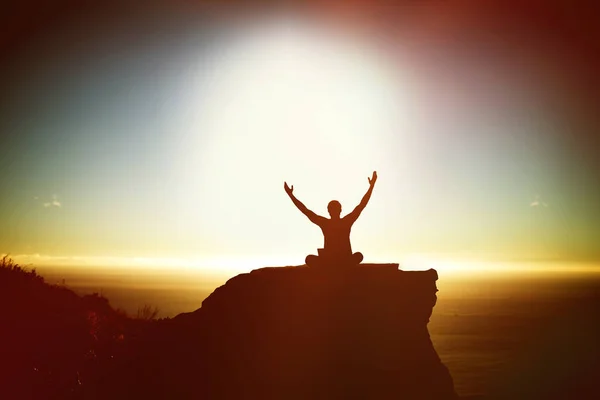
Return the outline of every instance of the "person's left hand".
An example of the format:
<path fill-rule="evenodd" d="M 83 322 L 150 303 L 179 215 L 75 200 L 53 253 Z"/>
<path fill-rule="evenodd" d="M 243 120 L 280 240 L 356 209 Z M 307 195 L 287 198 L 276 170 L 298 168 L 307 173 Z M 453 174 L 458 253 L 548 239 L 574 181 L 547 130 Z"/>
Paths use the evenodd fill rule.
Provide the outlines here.
<path fill-rule="evenodd" d="M 369 183 L 372 187 L 374 185 L 377 179 L 377 173 L 378 172 L 374 171 L 372 177 L 367 179 Z"/>

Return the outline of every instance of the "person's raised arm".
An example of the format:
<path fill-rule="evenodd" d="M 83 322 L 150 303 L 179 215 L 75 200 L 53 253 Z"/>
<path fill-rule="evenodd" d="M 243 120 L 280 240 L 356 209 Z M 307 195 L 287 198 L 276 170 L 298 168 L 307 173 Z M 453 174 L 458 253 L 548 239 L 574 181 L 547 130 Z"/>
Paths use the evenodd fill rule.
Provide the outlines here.
<path fill-rule="evenodd" d="M 378 172 L 374 171 L 372 177 L 368 179 L 369 184 L 369 188 L 363 197 L 361 201 L 355 208 L 352 212 L 347 215 L 344 219 L 350 219 L 353 223 L 358 218 L 370 199 L 375 183 L 377 179 L 377 173 Z"/>
<path fill-rule="evenodd" d="M 293 186 L 288 186 L 287 182 L 284 182 L 284 188 L 286 192 L 289 196 L 292 201 L 301 212 L 308 217 L 310 221 L 318 225 L 319 225 L 321 221 L 325 217 L 322 217 L 310 210 L 300 201 L 294 196 L 293 191 Z"/>

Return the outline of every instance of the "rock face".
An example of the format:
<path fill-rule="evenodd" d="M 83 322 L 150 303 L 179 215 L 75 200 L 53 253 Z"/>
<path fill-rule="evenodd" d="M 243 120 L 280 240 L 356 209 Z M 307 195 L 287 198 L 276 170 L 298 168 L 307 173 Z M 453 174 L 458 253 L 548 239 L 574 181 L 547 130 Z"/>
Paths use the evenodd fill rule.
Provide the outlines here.
<path fill-rule="evenodd" d="M 351 269 L 320 270 L 304 267 L 264 268 L 236 276 L 212 293 L 197 311 L 177 316 L 164 327 L 162 338 L 172 344 L 165 364 L 160 366 L 171 389 L 169 394 L 176 397 L 305 399 L 310 398 L 344 398 L 457 399 L 448 369 L 441 362 L 429 337 L 427 325 L 436 301 L 436 270 L 412 272 L 398 270 L 396 265 L 377 266 L 362 265 Z"/>

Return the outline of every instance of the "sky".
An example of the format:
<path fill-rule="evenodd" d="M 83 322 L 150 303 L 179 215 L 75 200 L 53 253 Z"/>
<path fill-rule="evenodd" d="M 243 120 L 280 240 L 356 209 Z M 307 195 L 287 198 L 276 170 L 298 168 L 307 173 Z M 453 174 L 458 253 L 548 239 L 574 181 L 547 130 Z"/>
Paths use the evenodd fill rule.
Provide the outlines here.
<path fill-rule="evenodd" d="M 25 8 L 15 7 L 15 20 L 3 38 L 0 110 L 2 139 L 0 215 L 0 252 L 35 264 L 142 263 L 223 265 L 251 260 L 267 264 L 300 263 L 323 242 L 321 232 L 296 210 L 283 191 L 283 181 L 293 184 L 296 196 L 315 212 L 325 215 L 327 202 L 336 198 L 349 213 L 369 187 L 367 179 L 375 169 L 379 176 L 371 201 L 352 230 L 353 248 L 365 253 L 365 261 L 392 262 L 414 254 L 494 260 L 600 260 L 600 182 L 597 98 L 592 24 L 585 10 L 550 3 L 536 7 L 481 6 L 469 1 L 431 3 L 390 8 L 386 2 L 328 2 L 295 7 L 230 9 L 157 2 L 145 8 L 108 6 L 102 9 L 67 1 L 45 19 L 31 18 Z"/>

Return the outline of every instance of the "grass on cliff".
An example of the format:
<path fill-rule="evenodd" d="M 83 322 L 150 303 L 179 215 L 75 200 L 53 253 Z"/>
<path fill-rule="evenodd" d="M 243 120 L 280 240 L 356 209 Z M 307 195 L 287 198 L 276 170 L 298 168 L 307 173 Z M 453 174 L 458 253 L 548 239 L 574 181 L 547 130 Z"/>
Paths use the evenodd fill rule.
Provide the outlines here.
<path fill-rule="evenodd" d="M 96 393 L 104 386 L 109 375 L 123 373 L 121 365 L 149 325 L 156 322 L 158 309 L 147 305 L 140 307 L 137 317 L 133 318 L 122 311 L 112 307 L 107 299 L 97 293 L 80 296 L 63 284 L 59 285 L 47 283 L 35 270 L 21 266 L 5 255 L 0 261 L 0 352 L 3 360 L 2 364 L 11 368 L 0 368 L 0 375 L 5 379 L 6 385 L 3 391 L 20 398 L 82 398 L 91 393 Z M 117 378 L 109 380 L 119 382 Z"/>

